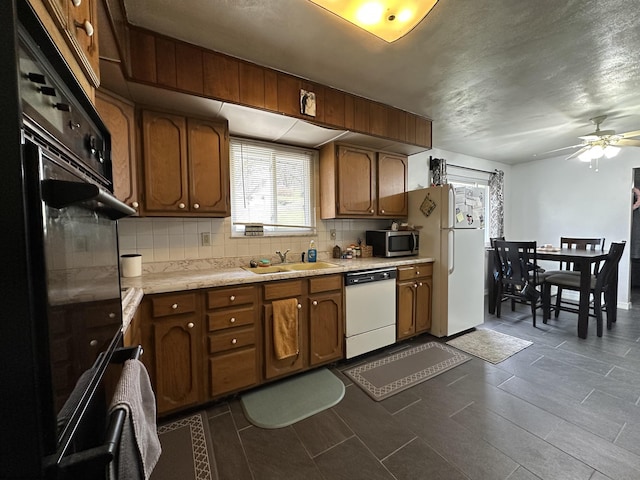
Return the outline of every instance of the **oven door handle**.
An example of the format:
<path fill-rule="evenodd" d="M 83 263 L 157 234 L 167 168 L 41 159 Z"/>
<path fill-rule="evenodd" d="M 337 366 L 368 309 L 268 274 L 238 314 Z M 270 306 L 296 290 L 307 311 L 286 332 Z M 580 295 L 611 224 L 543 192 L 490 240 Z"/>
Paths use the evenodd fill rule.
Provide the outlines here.
<path fill-rule="evenodd" d="M 110 219 L 114 220 L 135 214 L 135 210 L 116 198 L 108 192 L 100 188 L 96 185 L 88 183 L 49 179 L 41 182 L 43 199 L 46 204 L 54 208 L 59 209 L 76 204 L 85 204 L 88 202 L 93 202 L 88 208 L 99 211 L 107 215 Z"/>

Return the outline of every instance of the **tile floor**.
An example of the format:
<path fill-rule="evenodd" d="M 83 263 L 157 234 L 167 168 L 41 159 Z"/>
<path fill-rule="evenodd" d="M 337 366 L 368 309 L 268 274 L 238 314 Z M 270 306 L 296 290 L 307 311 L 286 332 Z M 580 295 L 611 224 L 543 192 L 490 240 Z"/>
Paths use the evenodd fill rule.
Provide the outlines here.
<path fill-rule="evenodd" d="M 591 321 L 587 340 L 577 338 L 575 315 L 563 312 L 558 320 L 532 327 L 530 312 L 526 307 L 512 313 L 506 304 L 501 320 L 487 313 L 484 327 L 533 341 L 533 345 L 496 366 L 476 358 L 443 374 L 381 402 L 374 402 L 338 370 L 347 367 L 347 363 L 336 365 L 336 370 L 347 386 L 344 399 L 334 407 L 289 427 L 276 430 L 264 430 L 247 423 L 237 399 L 214 404 L 207 410 L 220 480 L 317 480 L 436 479 L 513 480 L 536 479 L 569 480 L 640 479 L 640 310 L 618 310 L 618 323 L 600 339 L 595 334 L 595 321 Z"/>

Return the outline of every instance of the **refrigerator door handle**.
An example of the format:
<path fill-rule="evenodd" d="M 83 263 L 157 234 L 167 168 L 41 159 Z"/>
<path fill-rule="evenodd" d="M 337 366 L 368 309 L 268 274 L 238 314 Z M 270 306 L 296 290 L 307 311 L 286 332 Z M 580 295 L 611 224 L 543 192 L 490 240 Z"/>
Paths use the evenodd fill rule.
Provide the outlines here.
<path fill-rule="evenodd" d="M 447 228 L 454 228 L 456 224 L 456 218 L 455 220 L 456 212 L 456 202 L 455 191 L 452 185 L 447 185 L 448 204 L 448 217 L 447 221 L 448 223 Z"/>
<path fill-rule="evenodd" d="M 448 243 L 448 247 L 450 251 L 449 258 L 449 275 L 453 274 L 455 267 L 455 228 L 449 228 L 448 231 L 450 235 L 450 240 Z"/>

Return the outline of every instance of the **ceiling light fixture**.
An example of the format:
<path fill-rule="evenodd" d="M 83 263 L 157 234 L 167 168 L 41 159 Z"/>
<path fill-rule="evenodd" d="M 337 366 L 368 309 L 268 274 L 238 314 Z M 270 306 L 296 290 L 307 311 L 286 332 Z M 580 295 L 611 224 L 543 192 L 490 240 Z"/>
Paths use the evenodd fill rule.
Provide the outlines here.
<path fill-rule="evenodd" d="M 388 42 L 392 42 L 402 37 L 412 30 L 434 7 L 438 0 L 333 0 L 309 0 L 312 2 L 338 16 Z"/>

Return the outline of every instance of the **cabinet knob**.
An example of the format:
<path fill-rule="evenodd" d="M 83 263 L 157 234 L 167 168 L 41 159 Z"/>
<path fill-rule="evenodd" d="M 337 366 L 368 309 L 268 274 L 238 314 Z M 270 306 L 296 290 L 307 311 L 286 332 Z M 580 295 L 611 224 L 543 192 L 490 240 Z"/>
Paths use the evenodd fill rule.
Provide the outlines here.
<path fill-rule="evenodd" d="M 312 303 L 315 307 L 316 306 L 318 305 L 318 302 L 314 300 Z"/>
<path fill-rule="evenodd" d="M 235 338 L 234 338 L 230 341 L 232 342 L 230 343 L 235 345 L 237 343 L 237 339 Z"/>
<path fill-rule="evenodd" d="M 85 31 L 88 37 L 92 37 L 94 33 L 94 28 L 90 21 L 86 19 L 83 23 L 75 21 L 75 26 L 77 29 L 81 29 Z"/>
<path fill-rule="evenodd" d="M 98 341 L 95 339 L 94 339 L 89 342 L 89 343 L 91 347 L 96 347 L 98 345 Z"/>
<path fill-rule="evenodd" d="M 233 295 L 232 295 L 229 297 L 230 301 L 234 301 L 236 297 Z"/>
<path fill-rule="evenodd" d="M 79 7 L 81 5 L 82 1 L 83 0 L 72 0 L 72 3 L 74 7 Z"/>
<path fill-rule="evenodd" d="M 233 317 L 230 319 L 230 323 L 235 323 L 236 320 L 235 317 Z"/>
<path fill-rule="evenodd" d="M 420 272 L 418 271 L 416 271 L 416 275 L 420 275 Z"/>
<path fill-rule="evenodd" d="M 187 206 L 183 203 L 181 203 L 177 206 L 181 209 L 183 209 Z"/>
<path fill-rule="evenodd" d="M 139 203 L 136 201 L 135 201 L 131 203 L 132 207 L 137 209 L 139 207 Z"/>
<path fill-rule="evenodd" d="M 175 303 L 171 305 L 171 308 L 175 310 L 176 309 L 178 308 L 178 304 L 176 303 Z"/>
<path fill-rule="evenodd" d="M 194 209 L 199 209 L 200 207 L 201 206 L 197 203 L 196 202 L 193 206 Z"/>
<path fill-rule="evenodd" d="M 414 283 L 413 287 L 414 285 L 414 288 L 416 288 L 418 287 L 418 284 Z"/>
<path fill-rule="evenodd" d="M 372 210 L 371 208 L 370 213 L 372 213 L 373 215 L 374 211 L 373 208 Z"/>
<path fill-rule="evenodd" d="M 302 307 L 301 303 L 300 305 L 299 303 L 297 306 L 298 309 L 301 309 Z"/>
<path fill-rule="evenodd" d="M 193 322 L 189 322 L 187 325 L 187 328 L 191 329 L 195 326 Z"/>
<path fill-rule="evenodd" d="M 110 312 L 108 315 L 108 317 L 112 319 L 116 317 L 116 314 L 114 312 Z"/>
<path fill-rule="evenodd" d="M 419 282 L 418 285 L 420 287 L 424 284 L 421 282 Z"/>
<path fill-rule="evenodd" d="M 381 213 L 384 214 L 385 212 L 384 208 L 383 210 L 382 208 Z"/>

